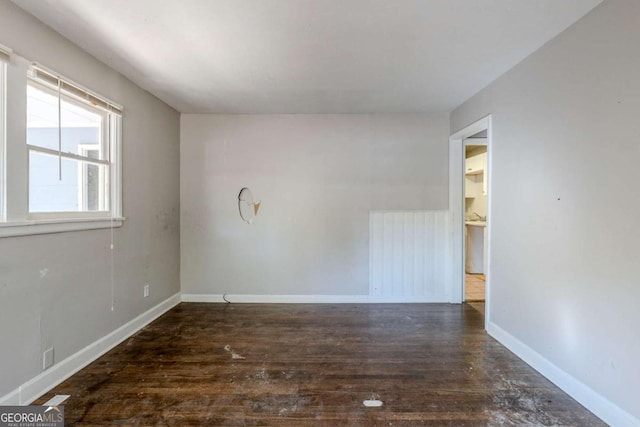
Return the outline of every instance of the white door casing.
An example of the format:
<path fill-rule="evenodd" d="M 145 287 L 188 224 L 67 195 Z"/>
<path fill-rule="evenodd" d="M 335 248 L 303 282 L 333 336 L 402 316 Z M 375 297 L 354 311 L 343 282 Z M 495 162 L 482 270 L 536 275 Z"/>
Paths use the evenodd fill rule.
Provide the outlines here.
<path fill-rule="evenodd" d="M 465 263 L 464 220 L 464 195 L 465 157 L 464 140 L 482 131 L 487 130 L 487 163 L 485 173 L 485 177 L 487 193 L 487 227 L 485 231 L 487 238 L 485 257 L 486 292 L 485 311 L 485 328 L 489 323 L 491 308 L 490 287 L 491 265 L 491 245 L 490 241 L 491 233 L 491 174 L 492 140 L 491 115 L 488 115 L 457 132 L 450 136 L 449 145 L 449 197 L 450 251 L 449 274 L 451 291 L 451 303 L 462 303 L 464 299 L 464 267 Z"/>

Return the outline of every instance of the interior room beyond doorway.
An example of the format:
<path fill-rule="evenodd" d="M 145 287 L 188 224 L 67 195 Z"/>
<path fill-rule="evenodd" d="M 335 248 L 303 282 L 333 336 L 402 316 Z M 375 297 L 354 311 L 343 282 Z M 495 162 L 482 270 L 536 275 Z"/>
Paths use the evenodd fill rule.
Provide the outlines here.
<path fill-rule="evenodd" d="M 487 262 L 487 235 L 486 231 L 487 219 L 487 141 L 486 130 L 464 141 L 465 151 L 464 191 L 465 197 L 464 215 L 465 221 L 465 301 L 470 302 L 485 302 L 485 277 Z"/>

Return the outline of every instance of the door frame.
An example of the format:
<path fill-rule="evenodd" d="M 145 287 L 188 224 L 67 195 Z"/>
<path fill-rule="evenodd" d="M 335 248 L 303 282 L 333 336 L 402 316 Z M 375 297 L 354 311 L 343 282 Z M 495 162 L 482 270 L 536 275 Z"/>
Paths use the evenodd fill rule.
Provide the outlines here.
<path fill-rule="evenodd" d="M 449 139 L 449 219 L 451 226 L 450 234 L 451 238 L 450 263 L 451 296 L 450 301 L 455 304 L 464 302 L 465 280 L 465 273 L 464 199 L 465 145 L 464 140 L 482 131 L 487 130 L 487 170 L 485 171 L 487 182 L 487 226 L 485 231 L 488 237 L 486 259 L 487 272 L 485 271 L 486 284 L 485 297 L 485 330 L 489 323 L 491 302 L 490 296 L 491 270 L 491 229 L 492 217 L 491 210 L 492 190 L 491 186 L 492 142 L 492 119 L 490 114 L 452 134 Z"/>

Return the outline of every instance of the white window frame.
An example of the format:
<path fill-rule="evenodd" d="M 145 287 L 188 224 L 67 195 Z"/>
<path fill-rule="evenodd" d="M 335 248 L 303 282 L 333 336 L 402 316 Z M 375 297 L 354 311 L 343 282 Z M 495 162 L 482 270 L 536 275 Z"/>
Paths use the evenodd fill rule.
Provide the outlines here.
<path fill-rule="evenodd" d="M 0 223 L 5 222 L 6 218 L 6 169 L 5 165 L 6 161 L 6 81 L 6 66 L 5 61 L 0 61 Z"/>
<path fill-rule="evenodd" d="M 122 198 L 122 116 L 113 111 L 122 112 L 121 106 L 50 70 L 16 55 L 12 54 L 8 64 L 0 64 L 0 234 L 0 238 L 6 237 L 119 227 L 123 225 Z M 26 96 L 28 80 L 27 72 L 34 67 L 62 81 L 78 94 L 85 92 L 90 104 L 113 110 L 108 112 L 106 131 L 112 137 L 108 156 L 109 168 L 109 209 L 104 211 L 90 212 L 29 212 L 28 182 L 29 176 L 28 160 L 29 150 L 35 148 L 26 144 L 27 127 L 26 122 Z M 35 151 L 48 151 L 36 146 Z M 59 156 L 58 150 L 51 150 L 54 155 Z M 74 157 L 66 152 L 63 157 Z M 83 156 L 77 155 L 79 159 L 86 161 Z"/>
<path fill-rule="evenodd" d="M 78 193 L 78 199 L 82 205 L 83 211 L 88 211 L 88 190 L 85 179 L 88 173 L 89 162 L 83 162 L 78 164 L 78 176 L 83 178 L 79 180 Z M 88 151 L 100 151 L 101 147 L 100 144 L 78 144 L 78 154 L 83 157 L 88 157 Z M 108 209 L 104 206 L 105 196 L 105 189 L 103 185 L 100 185 L 98 189 L 99 193 L 99 207 L 98 211 L 104 211 Z M 104 183 L 107 177 L 103 168 L 99 168 L 99 182 Z"/>
<path fill-rule="evenodd" d="M 113 116 L 109 112 L 97 108 L 84 102 L 80 101 L 69 95 L 63 93 L 59 96 L 67 103 L 74 104 L 79 107 L 93 110 L 102 116 L 102 133 L 100 143 L 98 144 L 100 151 L 104 150 L 100 156 L 106 160 L 92 159 L 80 153 L 69 153 L 39 146 L 27 144 L 28 154 L 28 159 L 31 152 L 57 157 L 64 159 L 79 161 L 79 166 L 88 163 L 105 166 L 110 170 L 112 166 L 110 159 L 115 154 L 111 147 L 116 144 L 116 137 L 111 138 L 111 133 L 109 127 Z M 111 214 L 109 209 L 103 205 L 109 206 L 110 196 L 108 202 L 104 204 L 104 199 L 101 199 L 101 204 L 103 208 L 99 211 L 63 211 L 41 212 L 32 212 L 29 210 L 27 217 L 30 220 L 52 220 L 70 218 L 110 218 Z M 35 88 L 57 98 L 58 94 L 54 88 L 33 79 L 28 79 L 28 85 L 31 84 Z M 27 178 L 29 179 L 29 169 Z M 82 180 L 80 184 L 82 187 Z"/>

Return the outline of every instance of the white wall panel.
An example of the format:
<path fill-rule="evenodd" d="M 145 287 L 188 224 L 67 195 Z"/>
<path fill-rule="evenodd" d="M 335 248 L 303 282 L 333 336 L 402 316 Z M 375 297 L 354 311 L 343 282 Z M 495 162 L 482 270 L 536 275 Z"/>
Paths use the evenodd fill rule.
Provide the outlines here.
<path fill-rule="evenodd" d="M 401 299 L 434 302 L 447 302 L 446 266 L 448 250 L 447 241 L 447 211 L 435 211 L 374 211 L 370 213 L 370 295 L 395 300 Z"/>

